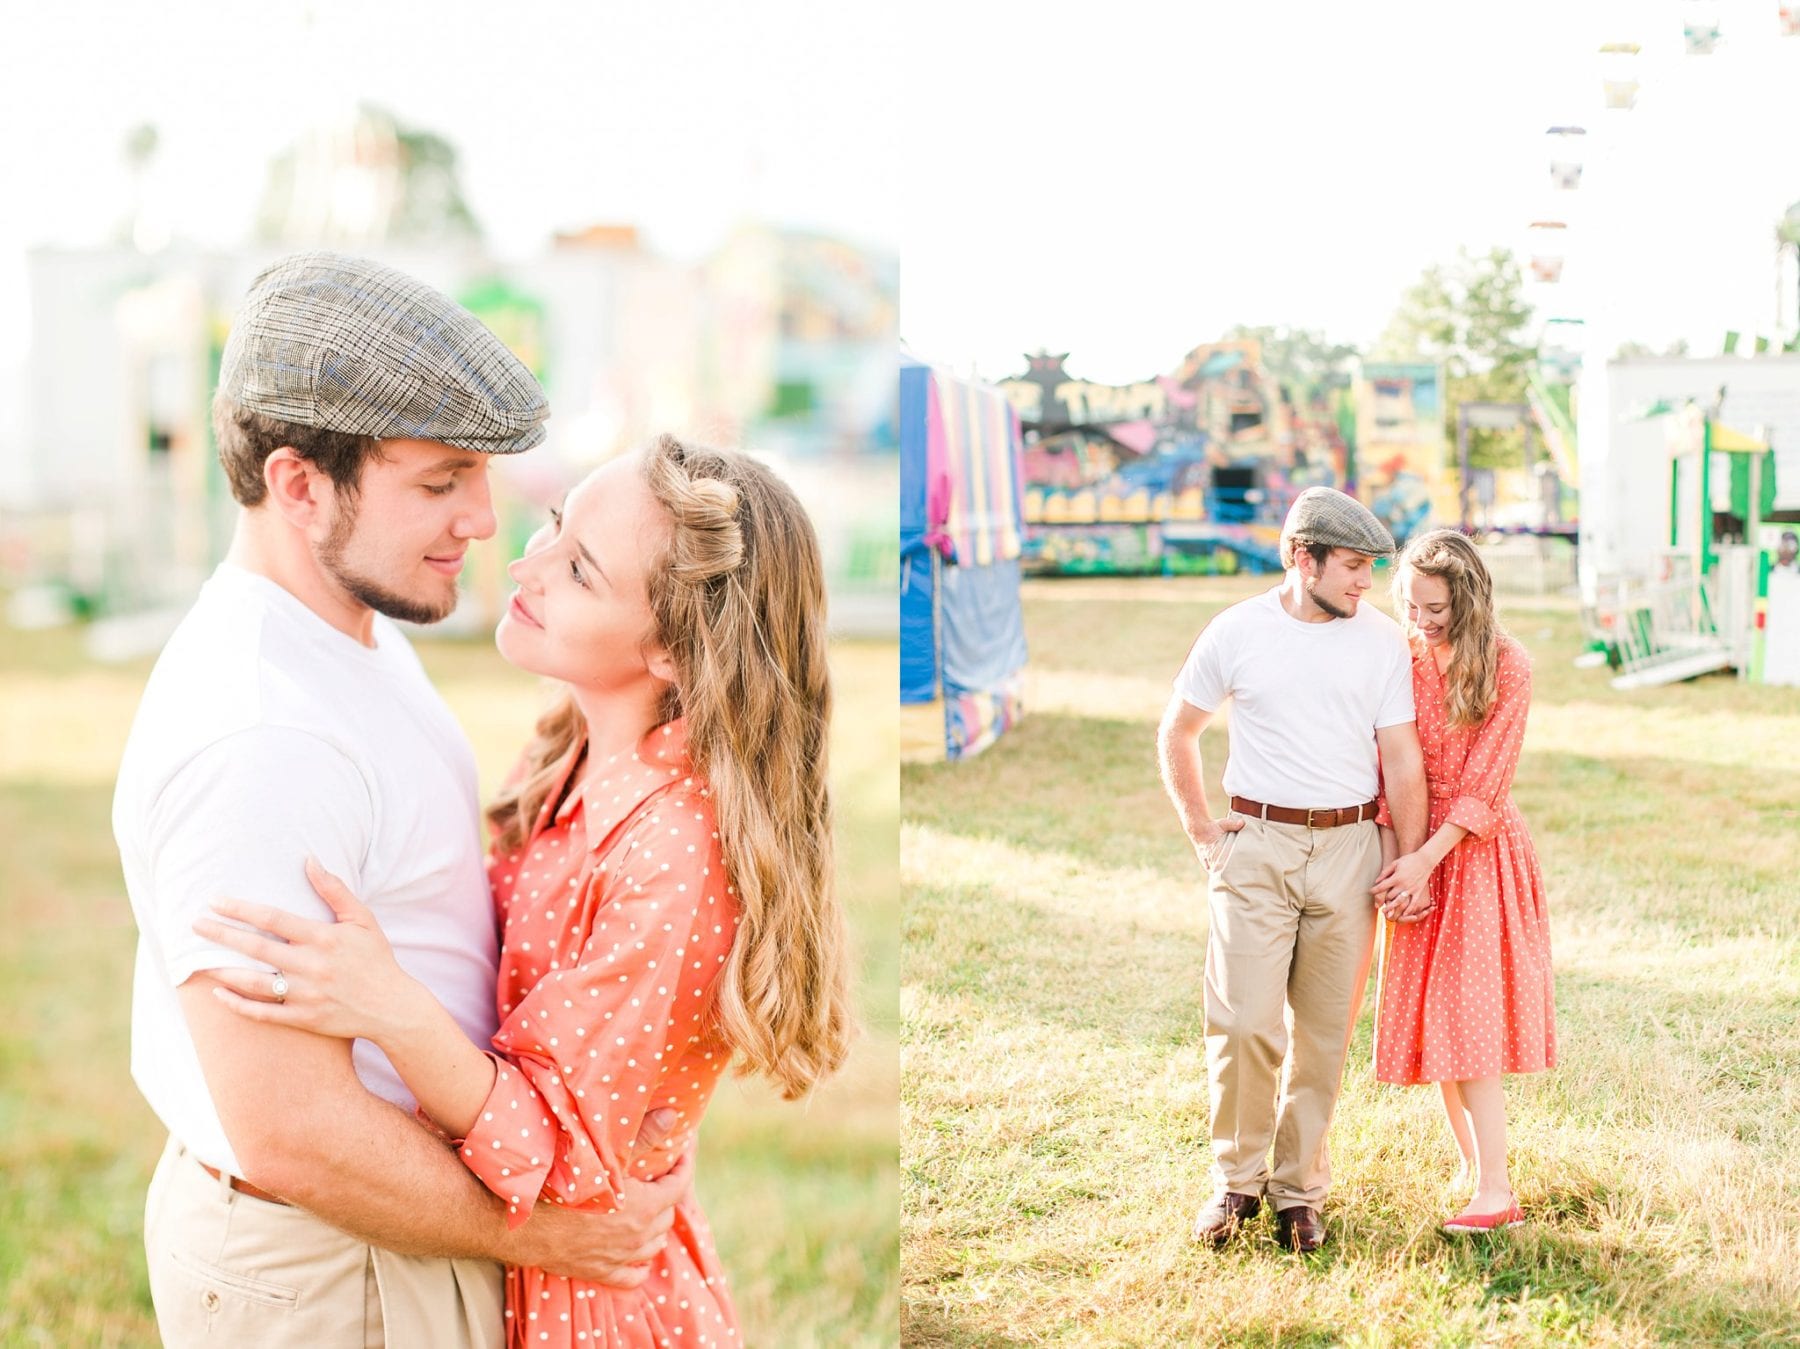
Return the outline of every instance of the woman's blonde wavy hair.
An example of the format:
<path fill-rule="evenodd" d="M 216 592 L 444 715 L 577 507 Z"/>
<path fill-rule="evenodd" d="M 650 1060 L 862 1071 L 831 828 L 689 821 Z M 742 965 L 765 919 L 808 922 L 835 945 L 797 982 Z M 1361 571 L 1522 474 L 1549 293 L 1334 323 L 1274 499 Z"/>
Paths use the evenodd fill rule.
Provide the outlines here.
<path fill-rule="evenodd" d="M 1444 579 L 1450 598 L 1449 643 L 1452 655 L 1446 676 L 1446 712 L 1449 725 L 1477 726 L 1486 720 L 1496 695 L 1501 629 L 1496 617 L 1491 576 L 1476 546 L 1460 531 L 1445 528 L 1433 530 L 1410 541 L 1396 563 L 1392 585 L 1395 607 L 1409 639 L 1422 640 L 1409 615 L 1402 581 L 1407 572 Z"/>
<path fill-rule="evenodd" d="M 831 708 L 822 563 L 812 524 L 791 490 L 766 467 L 744 454 L 690 446 L 665 434 L 644 453 L 645 480 L 671 521 L 666 549 L 645 571 L 655 641 L 669 653 L 676 672 L 658 721 L 685 716 L 690 757 L 711 791 L 726 868 L 743 911 L 734 944 L 712 999 L 717 1028 L 740 1057 L 739 1072 L 764 1074 L 791 1100 L 840 1067 L 855 1033 L 850 1012 L 848 943 L 833 881 L 832 812 L 827 783 L 827 734 Z M 583 730 L 573 697 L 566 691 L 539 721 L 522 776 L 487 811 L 503 852 L 521 846 Z"/>

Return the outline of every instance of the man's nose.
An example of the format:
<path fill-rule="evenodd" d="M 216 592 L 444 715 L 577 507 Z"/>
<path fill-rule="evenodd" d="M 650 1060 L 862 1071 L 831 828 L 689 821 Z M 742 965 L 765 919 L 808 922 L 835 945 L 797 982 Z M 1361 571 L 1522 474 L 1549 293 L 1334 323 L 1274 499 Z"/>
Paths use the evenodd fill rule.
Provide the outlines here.
<path fill-rule="evenodd" d="M 470 474 L 467 489 L 467 496 L 453 528 L 453 533 L 460 538 L 489 539 L 497 532 L 497 517 L 493 507 L 485 462 L 481 467 Z"/>

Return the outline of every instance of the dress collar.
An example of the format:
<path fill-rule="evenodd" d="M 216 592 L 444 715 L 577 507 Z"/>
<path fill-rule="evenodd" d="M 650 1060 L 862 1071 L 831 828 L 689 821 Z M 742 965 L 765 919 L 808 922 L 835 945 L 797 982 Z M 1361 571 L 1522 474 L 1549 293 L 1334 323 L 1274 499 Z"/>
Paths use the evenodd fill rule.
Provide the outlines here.
<path fill-rule="evenodd" d="M 587 764 L 585 733 L 573 750 L 559 786 L 546 800 L 555 800 L 578 768 L 583 771 L 583 780 L 575 790 L 570 790 L 555 814 L 556 823 L 565 823 L 580 809 L 590 851 L 599 848 L 650 796 L 670 783 L 693 777 L 685 718 L 679 717 L 651 730 L 629 754 L 611 756 L 602 764 Z"/>

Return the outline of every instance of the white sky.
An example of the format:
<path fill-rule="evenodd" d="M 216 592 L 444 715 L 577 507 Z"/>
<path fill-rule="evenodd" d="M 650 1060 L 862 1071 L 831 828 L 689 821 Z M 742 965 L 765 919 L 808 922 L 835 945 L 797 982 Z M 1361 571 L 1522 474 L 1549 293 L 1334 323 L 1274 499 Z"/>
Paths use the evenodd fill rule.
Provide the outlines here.
<path fill-rule="evenodd" d="M 902 241 L 902 335 L 920 356 L 998 379 L 1021 369 L 1025 350 L 1071 351 L 1071 373 L 1112 383 L 1149 377 L 1236 322 L 1316 326 L 1338 340 L 1371 341 L 1427 263 L 1497 243 L 1527 253 L 1529 222 L 1550 215 L 1570 222 L 1564 286 L 1530 288 L 1540 313 L 1585 317 L 1601 357 L 1630 336 L 1659 346 L 1684 335 L 1696 353 L 1717 352 L 1725 329 L 1775 332 L 1774 218 L 1800 194 L 1792 99 L 1800 84 L 1800 38 L 1779 37 L 1776 0 L 1507 0 L 1382 0 L 1380 4 L 1109 0 L 1104 5 L 969 4 L 927 46 L 929 79 L 907 82 L 907 137 L 928 151 L 907 192 L 934 208 L 910 213 Z M 1585 182 L 1574 195 L 1550 191 L 1551 124 L 1585 124 Z M 1609 58 L 1636 65 L 1642 88 L 1635 111 L 1603 111 L 1600 85 Z M 1725 39 L 1713 56 L 1682 54 L 1683 20 L 1711 15 Z M 1609 40 L 1641 43 L 1636 61 L 1597 52 Z"/>
<path fill-rule="evenodd" d="M 58 0 L 9 7 L 0 63 L 0 369 L 20 361 L 27 339 L 24 249 L 35 244 L 83 245 L 109 237 L 132 200 L 120 148 L 130 127 L 152 121 L 162 134 L 157 186 L 177 237 L 228 247 L 247 238 L 270 159 L 309 127 L 367 99 L 385 106 L 404 124 L 440 132 L 458 147 L 465 195 L 501 256 L 531 255 L 554 230 L 599 222 L 639 224 L 651 244 L 675 256 L 697 256 L 747 214 L 827 230 L 888 250 L 897 246 L 897 63 L 887 58 L 891 15 L 825 0 L 656 0 L 655 4 L 568 0 L 130 0 Z"/>
<path fill-rule="evenodd" d="M 902 254 L 902 334 L 922 356 L 1004 377 L 1036 346 L 1071 351 L 1074 372 L 1105 381 L 1144 378 L 1237 321 L 1314 326 L 1341 340 L 1372 340 L 1420 269 L 1466 245 L 1528 247 L 1526 225 L 1553 212 L 1570 221 L 1566 284 L 1532 294 L 1544 309 L 1585 317 L 1603 355 L 1627 337 L 1715 352 L 1725 328 L 1774 332 L 1773 219 L 1800 191 L 1786 91 L 1800 88 L 1800 39 L 1777 36 L 1776 0 L 1509 0 L 1382 0 L 1381 4 L 1191 0 L 921 0 L 901 6 L 846 0 L 517 0 L 263 0 L 65 0 L 11 8 L 0 61 L 0 373 L 19 368 L 28 329 L 22 254 L 31 243 L 90 244 L 111 232 L 130 199 L 120 148 L 130 126 L 153 121 L 162 133 L 159 180 L 177 236 L 228 247 L 246 237 L 269 159 L 308 126 L 366 98 L 458 145 L 468 199 L 502 256 L 533 253 L 556 227 L 635 221 L 665 252 L 696 255 L 745 214 L 832 230 Z M 1602 41 L 1639 41 L 1640 104 L 1629 114 L 1601 110 Z M 1550 123 L 1583 123 L 1587 177 L 1576 195 L 1549 192 Z M 1686 16 L 1715 16 L 1726 40 L 1711 58 L 1680 54 Z"/>

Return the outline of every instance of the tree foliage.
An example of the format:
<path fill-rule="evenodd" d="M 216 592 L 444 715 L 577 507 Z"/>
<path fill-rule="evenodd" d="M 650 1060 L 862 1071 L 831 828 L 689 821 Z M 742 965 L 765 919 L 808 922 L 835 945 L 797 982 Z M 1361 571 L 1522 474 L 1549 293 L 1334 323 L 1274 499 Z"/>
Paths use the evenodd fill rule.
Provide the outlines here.
<path fill-rule="evenodd" d="M 462 191 L 456 149 L 446 138 L 429 130 L 405 126 L 383 109 L 363 104 L 349 129 L 319 130 L 271 160 L 256 223 L 258 238 L 292 244 L 358 245 L 376 243 L 428 246 L 480 239 L 481 229 Z"/>
<path fill-rule="evenodd" d="M 1455 446 L 1458 408 L 1466 402 L 1522 403 L 1526 400 L 1527 376 L 1537 353 L 1528 333 L 1532 310 L 1524 300 L 1521 268 L 1510 250 L 1494 246 L 1479 255 L 1462 248 L 1452 262 L 1431 264 L 1406 294 L 1375 347 L 1374 356 L 1383 360 L 1437 362 L 1444 370 L 1447 445 Z M 1523 462 L 1523 439 L 1519 432 L 1471 430 L 1471 463 L 1485 467 L 1517 466 Z"/>

